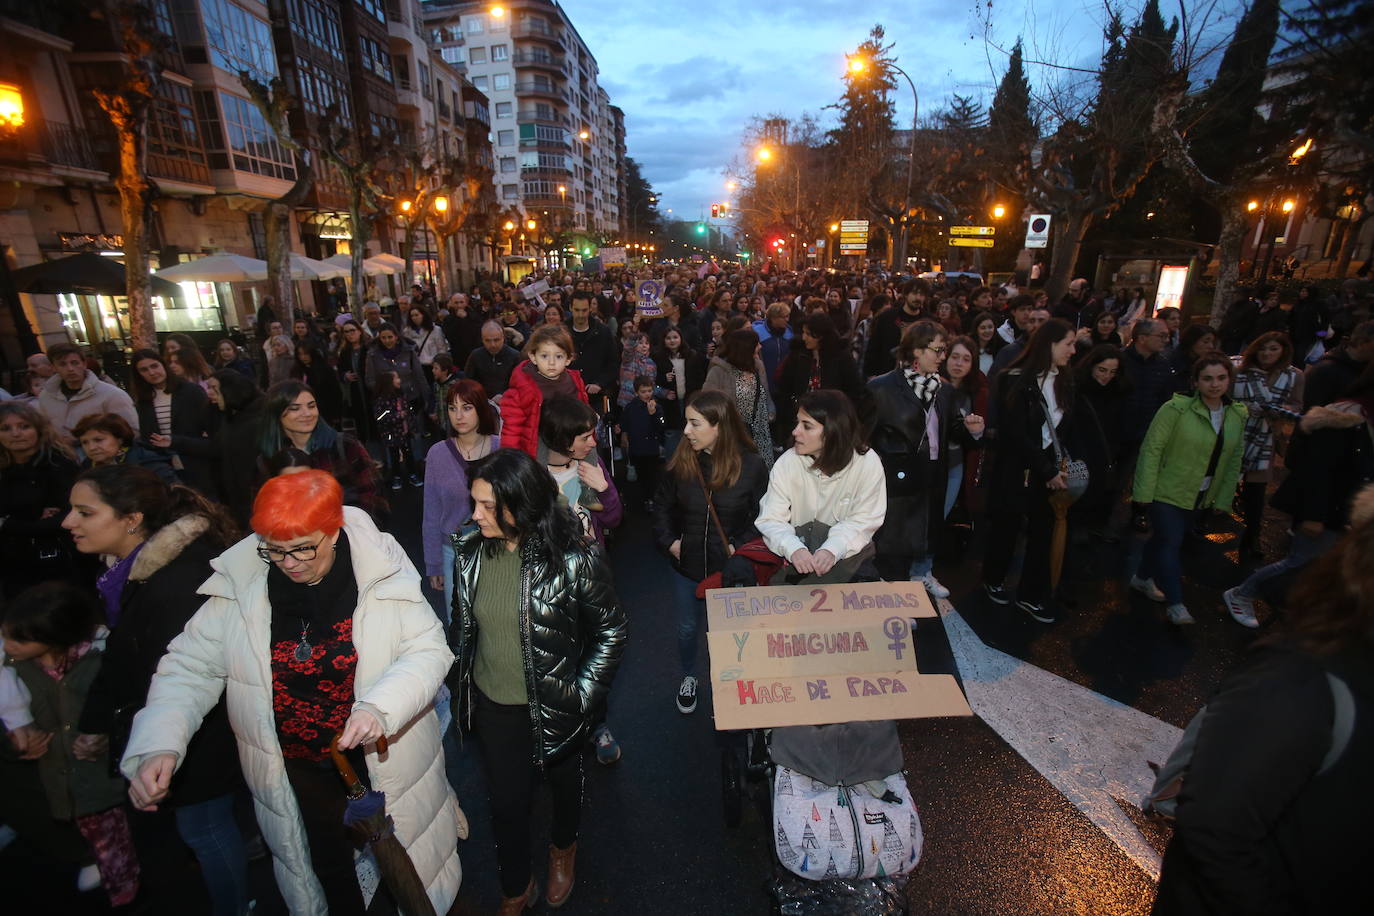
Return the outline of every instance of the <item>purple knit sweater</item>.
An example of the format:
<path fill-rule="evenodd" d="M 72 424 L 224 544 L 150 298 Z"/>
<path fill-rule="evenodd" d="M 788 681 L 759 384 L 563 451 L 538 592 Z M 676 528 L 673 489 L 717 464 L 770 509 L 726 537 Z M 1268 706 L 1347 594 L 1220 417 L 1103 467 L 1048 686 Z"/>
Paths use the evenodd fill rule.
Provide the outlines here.
<path fill-rule="evenodd" d="M 426 457 L 422 538 L 426 576 L 449 575 L 443 563 L 443 546 L 448 536 L 456 532 L 472 517 L 472 506 L 468 480 L 464 467 L 455 459 L 447 441 L 440 441 L 430 448 Z M 493 436 L 490 451 L 499 449 L 497 437 Z"/>

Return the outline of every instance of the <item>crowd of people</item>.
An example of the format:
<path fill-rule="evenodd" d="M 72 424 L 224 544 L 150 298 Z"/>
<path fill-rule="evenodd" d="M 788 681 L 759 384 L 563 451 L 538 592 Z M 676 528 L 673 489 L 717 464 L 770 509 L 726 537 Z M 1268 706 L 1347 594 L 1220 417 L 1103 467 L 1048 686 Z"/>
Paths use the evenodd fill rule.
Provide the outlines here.
<path fill-rule="evenodd" d="M 128 378 L 114 379 L 72 343 L 31 356 L 21 396 L 0 402 L 0 563 L 5 599 L 0 714 L 9 738 L 0 765 L 23 797 L 5 804 L 0 820 L 118 906 L 131 903 L 170 866 L 148 852 L 176 837 L 198 864 L 213 913 L 247 913 L 246 858 L 233 800 L 249 795 L 284 899 L 293 913 L 363 913 L 333 754 L 386 794 L 396 828 L 438 913 L 449 909 L 462 877 L 456 850 L 467 821 L 444 776 L 442 736 L 450 721 L 477 734 L 490 796 L 504 915 L 567 901 L 574 885 L 585 748 L 609 766 L 622 757 L 605 709 L 628 633 L 606 550 L 627 512 L 642 512 L 673 574 L 679 713 L 692 715 L 703 686 L 698 658 L 705 589 L 723 583 L 919 580 L 933 599 L 951 597 L 937 573 L 974 531 L 981 549 L 981 599 L 1047 626 L 1071 609 L 1075 544 L 1120 545 L 1122 581 L 1162 607 L 1161 621 L 1188 626 L 1183 557 L 1189 537 L 1238 509 L 1246 577 L 1214 609 L 1247 628 L 1260 628 L 1273 584 L 1365 544 L 1374 522 L 1351 509 L 1374 472 L 1374 333 L 1369 296 L 1307 289 L 1291 304 L 1266 289 L 1235 304 L 1219 329 L 1149 306 L 1141 289 L 1096 293 L 1080 278 L 1057 303 L 1038 288 L 869 273 L 737 271 L 668 266 L 592 276 L 552 271 L 546 293 L 487 280 L 440 303 L 424 288 L 326 320 L 297 314 L 287 328 L 267 302 L 253 330 L 202 349 L 183 333 L 131 354 Z M 1326 622 L 1300 644 L 1310 657 L 1369 657 L 1374 603 L 1361 572 L 1340 595 L 1307 585 Z M 421 489 L 421 571 L 396 542 L 388 492 Z M 540 779 L 552 788 L 552 841 L 543 891 L 531 863 L 532 790 Z M 1182 847 L 1182 830 L 1172 875 L 1204 887 L 1217 846 Z M 1267 503 L 1292 516 L 1293 534 L 1281 556 L 1261 537 Z M 663 295 L 641 302 L 638 284 L 653 277 Z"/>

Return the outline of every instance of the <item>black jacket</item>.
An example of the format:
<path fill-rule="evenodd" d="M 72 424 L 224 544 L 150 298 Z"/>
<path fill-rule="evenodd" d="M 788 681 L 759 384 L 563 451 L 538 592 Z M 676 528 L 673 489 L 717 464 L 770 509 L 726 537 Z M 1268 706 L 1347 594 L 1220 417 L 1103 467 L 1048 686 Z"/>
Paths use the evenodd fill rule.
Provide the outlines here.
<path fill-rule="evenodd" d="M 495 357 L 483 347 L 479 346 L 471 352 L 464 368 L 464 375 L 480 383 L 490 398 L 504 393 L 509 386 L 512 373 L 521 360 L 521 353 L 510 346 L 505 346 Z"/>
<path fill-rule="evenodd" d="M 1317 406 L 1324 406 L 1339 400 L 1358 378 L 1366 365 L 1354 359 L 1342 348 L 1326 354 L 1307 371 L 1303 391 L 1304 410 Z"/>
<path fill-rule="evenodd" d="M 1045 404 L 1035 379 L 1024 377 L 1019 369 L 1011 369 L 1000 377 L 996 395 L 999 399 L 999 421 L 989 494 L 990 503 L 996 503 L 1000 512 L 1015 513 L 1024 502 L 1027 483 L 1043 485 L 1060 472 L 1053 446 L 1043 446 L 1043 428 L 1046 422 Z M 1074 437 L 1071 426 L 1072 405 L 1068 405 L 1057 432 L 1063 442 L 1072 441 Z"/>
<path fill-rule="evenodd" d="M 727 558 L 719 533 L 710 517 L 702 485 L 695 479 L 682 479 L 675 473 L 669 472 L 662 475 L 655 501 L 653 525 L 655 539 L 665 554 L 675 540 L 681 540 L 680 557 L 674 564 L 682 574 L 698 582 L 715 572 L 721 571 Z M 733 485 L 712 493 L 712 502 L 730 544 L 737 549 L 759 535 L 755 525 L 760 502 L 768 487 L 768 470 L 756 452 L 747 452 L 742 455 L 740 476 Z M 712 470 L 712 459 L 708 453 L 697 452 L 704 479 L 709 481 Z"/>
<path fill-rule="evenodd" d="M 695 351 L 691 356 L 684 359 L 685 391 L 687 397 L 703 387 L 706 373 L 706 359 Z M 675 397 L 671 399 L 659 396 L 659 404 L 664 412 L 664 421 L 666 429 L 683 429 L 685 425 L 685 398 L 679 399 Z M 655 386 L 665 392 L 671 391 L 676 395 L 676 379 L 669 381 L 666 376 L 673 371 L 673 363 L 661 349 L 652 356 L 657 368 Z"/>
<path fill-rule="evenodd" d="M 210 562 L 224 550 L 205 534 L 209 523 L 200 516 L 185 516 L 155 533 L 143 546 L 135 561 L 122 595 L 120 614 L 108 637 L 102 666 L 94 681 L 80 719 L 80 732 L 111 735 L 111 754 L 120 755 L 134 714 L 143 707 L 154 674 L 169 645 L 206 600 L 196 592 L 211 573 Z M 170 805 L 179 806 L 204 801 L 233 791 L 242 781 L 236 745 L 229 723 L 222 695 L 194 736 L 171 784 Z"/>
<path fill-rule="evenodd" d="M 57 452 L 47 451 L 36 455 L 24 464 L 12 464 L 0 470 L 0 516 L 6 520 L 0 527 L 0 579 L 7 597 L 12 597 L 28 586 L 49 579 L 66 579 L 79 567 L 88 567 L 76 553 L 69 533 L 62 528 L 62 522 L 68 513 L 70 492 L 79 469 L 76 463 Z M 45 509 L 57 509 L 55 513 L 42 517 Z"/>
<path fill-rule="evenodd" d="M 778 428 L 790 431 L 795 423 L 797 403 L 808 391 L 815 362 L 814 354 L 806 349 L 799 335 L 793 339 L 791 349 L 779 367 L 773 390 L 778 410 Z M 822 357 L 819 370 L 819 388 L 837 390 L 848 396 L 860 417 L 866 413 L 868 392 L 857 364 L 844 345 L 840 343 L 833 352 Z"/>
<path fill-rule="evenodd" d="M 181 476 L 186 483 L 212 498 L 216 498 L 214 462 L 219 458 L 212 438 L 217 428 L 219 416 L 203 389 L 197 384 L 182 381 L 171 389 L 170 449 L 156 449 L 147 442 L 147 435 L 159 431 L 154 404 L 151 400 L 137 402 L 136 407 L 142 439 L 147 448 L 169 459 L 173 453 L 180 456 L 184 469 Z"/>
<path fill-rule="evenodd" d="M 464 317 L 460 317 L 452 311 L 442 319 L 441 329 L 449 345 L 450 353 L 456 355 L 468 353 L 481 345 L 481 329 L 486 320 L 481 311 L 475 304 L 469 303 Z"/>
<path fill-rule="evenodd" d="M 1374 818 L 1374 796 L 1367 781 L 1374 764 L 1374 676 L 1374 653 L 1366 642 L 1325 658 L 1276 647 L 1258 652 L 1223 683 L 1207 707 L 1178 803 L 1174 835 L 1164 856 L 1154 915 L 1240 916 L 1368 912 L 1368 825 Z M 1330 670 L 1350 688 L 1355 708 L 1354 730 L 1344 751 L 1326 771 L 1319 773 L 1332 744 L 1335 702 L 1325 671 Z"/>
<path fill-rule="evenodd" d="M 615 591 L 610 571 L 599 551 L 586 545 L 565 554 L 556 565 L 544 560 L 537 535 L 531 535 L 522 543 L 520 627 L 526 687 L 529 699 L 536 763 L 541 768 L 573 753 L 579 753 L 600 707 L 604 704 L 621 657 L 627 633 L 627 619 Z M 461 707 L 470 712 L 472 699 L 471 683 L 479 629 L 472 609 L 485 541 L 479 532 L 473 530 L 455 543 L 453 616 L 448 639 L 456 657 L 453 680 Z"/>
<path fill-rule="evenodd" d="M 567 329 L 572 338 L 577 357 L 569 367 L 579 370 L 585 383 L 598 385 L 604 394 L 615 397 L 617 390 L 619 366 L 617 347 L 609 328 L 603 323 L 592 318 L 586 331 L 576 331 L 570 323 Z"/>
<path fill-rule="evenodd" d="M 1174 375 L 1173 366 L 1163 355 L 1157 354 L 1147 359 L 1139 354 L 1135 347 L 1131 345 L 1122 352 L 1121 369 L 1129 379 L 1131 385 L 1129 399 L 1125 409 L 1124 442 L 1137 445 L 1142 442 L 1157 411 L 1173 395 Z"/>
<path fill-rule="evenodd" d="M 926 318 L 925 314 L 911 315 L 906 312 L 903 303 L 888 308 L 871 320 L 868 339 L 863 361 L 863 373 L 870 378 L 891 371 L 897 363 L 894 352 L 900 342 L 902 331 L 906 325 Z"/>
<path fill-rule="evenodd" d="M 1309 412 L 1291 441 L 1284 463 L 1290 471 L 1273 496 L 1272 505 L 1293 517 L 1295 526 L 1309 520 L 1321 522 L 1332 531 L 1343 531 L 1349 523 L 1349 512 L 1352 499 L 1364 485 L 1374 480 L 1374 440 L 1368 423 L 1360 423 L 1354 427 L 1335 426 L 1329 412 L 1318 409 Z"/>

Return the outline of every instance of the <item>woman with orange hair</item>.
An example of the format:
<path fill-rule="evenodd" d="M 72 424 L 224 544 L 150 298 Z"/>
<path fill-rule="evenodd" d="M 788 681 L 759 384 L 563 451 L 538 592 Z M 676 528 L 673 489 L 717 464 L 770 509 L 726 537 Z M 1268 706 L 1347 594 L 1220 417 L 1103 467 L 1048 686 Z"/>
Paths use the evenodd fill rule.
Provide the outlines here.
<path fill-rule="evenodd" d="M 200 589 L 209 599 L 167 649 L 134 727 L 122 762 L 135 806 L 148 810 L 161 803 L 191 737 L 223 691 L 260 826 L 274 858 L 277 881 L 290 912 L 297 914 L 361 914 L 366 910 L 354 869 L 354 849 L 343 823 L 344 789 L 330 767 L 329 746 L 334 735 L 360 775 L 387 798 L 387 809 L 437 912 L 448 912 L 462 878 L 455 842 L 467 826 L 445 776 L 434 697 L 453 660 L 438 620 L 421 592 L 420 577 L 395 539 L 379 530 L 365 511 L 344 504 L 339 481 L 319 470 L 269 478 L 255 498 L 251 522 L 253 533 L 212 561 L 215 573 Z M 374 743 L 385 734 L 391 746 L 383 760 Z"/>

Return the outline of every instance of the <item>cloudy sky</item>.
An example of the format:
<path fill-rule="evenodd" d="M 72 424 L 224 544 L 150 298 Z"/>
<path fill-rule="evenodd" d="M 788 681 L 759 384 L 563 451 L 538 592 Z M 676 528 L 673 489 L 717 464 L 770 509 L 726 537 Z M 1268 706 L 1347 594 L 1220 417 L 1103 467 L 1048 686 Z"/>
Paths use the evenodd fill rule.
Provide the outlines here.
<path fill-rule="evenodd" d="M 667 0 L 611 6 L 591 0 L 561 0 L 566 11 L 599 62 L 601 82 L 626 115 L 627 147 L 676 218 L 698 219 L 713 201 L 722 200 L 730 164 L 746 161 L 740 138 L 752 117 L 774 114 L 794 118 L 808 111 L 831 123 L 834 113 L 823 109 L 841 96 L 845 53 L 862 42 L 875 22 L 884 25 L 898 62 L 915 81 L 923 116 L 944 106 L 951 93 L 976 96 L 988 103 L 1006 65 L 1006 55 L 984 39 L 1009 51 L 1019 34 L 1025 37 L 1026 56 L 1091 68 L 1101 57 L 1102 0 L 984 0 L 960 4 L 927 0 L 804 0 L 779 4 L 738 3 L 727 0 Z M 898 125 L 911 123 L 912 94 L 903 80 L 896 95 Z M 1031 67 L 1033 83 L 1072 77 Z"/>

